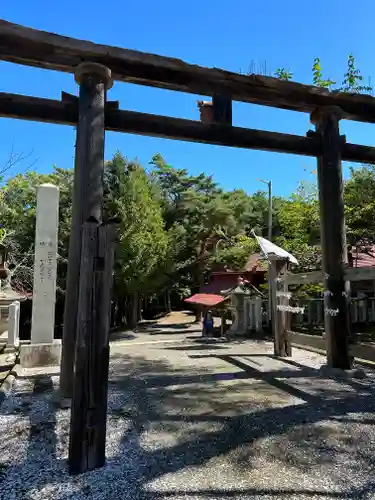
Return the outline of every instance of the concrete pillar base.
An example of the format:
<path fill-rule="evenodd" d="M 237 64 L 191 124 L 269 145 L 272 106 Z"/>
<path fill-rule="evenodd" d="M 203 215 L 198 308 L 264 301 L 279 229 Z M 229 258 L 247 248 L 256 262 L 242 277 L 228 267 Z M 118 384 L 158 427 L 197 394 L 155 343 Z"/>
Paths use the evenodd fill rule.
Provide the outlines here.
<path fill-rule="evenodd" d="M 28 368 L 59 365 L 61 357 L 61 340 L 55 340 L 51 343 L 25 344 L 21 345 L 20 352 L 20 363 L 23 368 Z"/>
<path fill-rule="evenodd" d="M 17 353 L 17 352 L 19 349 L 19 344 L 18 346 L 14 346 L 10 345 L 7 344 L 3 351 L 3 353 L 7 354 L 8 353 L 12 354 L 13 353 Z"/>

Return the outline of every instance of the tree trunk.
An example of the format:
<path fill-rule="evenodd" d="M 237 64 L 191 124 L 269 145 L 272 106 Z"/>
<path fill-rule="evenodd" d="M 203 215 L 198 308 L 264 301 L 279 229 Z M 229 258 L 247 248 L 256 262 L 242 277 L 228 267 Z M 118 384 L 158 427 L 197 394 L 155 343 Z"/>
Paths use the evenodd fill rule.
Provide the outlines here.
<path fill-rule="evenodd" d="M 171 307 L 170 292 L 171 291 L 167 290 L 164 293 L 164 308 L 166 313 L 171 313 Z"/>
<path fill-rule="evenodd" d="M 132 304 L 131 315 L 129 325 L 130 329 L 136 329 L 138 323 L 139 305 L 139 300 L 138 293 L 134 293 L 132 300 Z"/>
<path fill-rule="evenodd" d="M 124 303 L 124 299 L 120 298 L 117 298 L 116 304 L 116 308 L 115 312 L 116 316 L 115 317 L 115 321 L 116 327 L 120 327 L 123 326 L 124 322 L 124 318 L 126 314 L 125 309 Z"/>
<path fill-rule="evenodd" d="M 138 322 L 141 322 L 142 320 L 142 313 L 143 297 L 141 296 L 139 296 L 138 305 Z"/>
<path fill-rule="evenodd" d="M 112 300 L 114 301 L 111 301 L 110 312 L 110 328 L 115 328 L 116 326 L 116 301 Z"/>
<path fill-rule="evenodd" d="M 166 293 L 167 295 L 167 312 L 170 313 L 172 312 L 171 302 L 171 298 L 170 291 L 169 288 Z"/>
<path fill-rule="evenodd" d="M 198 293 L 201 293 L 202 289 L 204 285 L 204 273 L 203 275 L 204 267 L 204 263 L 201 261 L 199 261 L 198 270 L 198 280 L 199 286 Z M 202 321 L 203 311 L 203 307 L 199 305 L 195 306 L 197 307 L 195 314 L 195 320 L 196 322 L 200 322 Z"/>

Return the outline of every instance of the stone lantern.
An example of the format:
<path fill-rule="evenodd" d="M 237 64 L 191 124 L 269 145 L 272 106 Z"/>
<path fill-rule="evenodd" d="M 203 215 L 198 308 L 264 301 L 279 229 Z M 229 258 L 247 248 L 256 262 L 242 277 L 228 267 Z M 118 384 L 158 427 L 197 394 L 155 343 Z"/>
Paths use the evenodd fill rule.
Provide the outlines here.
<path fill-rule="evenodd" d="M 20 295 L 11 288 L 10 279 L 10 271 L 7 265 L 8 252 L 6 247 L 0 244 L 0 335 L 4 333 L 8 329 L 9 315 L 9 307 L 13 302 L 18 301 L 24 301 L 26 297 Z"/>
<path fill-rule="evenodd" d="M 241 282 L 235 289 L 231 291 L 231 309 L 234 316 L 234 320 L 229 331 L 230 334 L 243 335 L 247 333 L 247 319 L 245 303 L 245 299 L 251 295 L 251 293 Z"/>

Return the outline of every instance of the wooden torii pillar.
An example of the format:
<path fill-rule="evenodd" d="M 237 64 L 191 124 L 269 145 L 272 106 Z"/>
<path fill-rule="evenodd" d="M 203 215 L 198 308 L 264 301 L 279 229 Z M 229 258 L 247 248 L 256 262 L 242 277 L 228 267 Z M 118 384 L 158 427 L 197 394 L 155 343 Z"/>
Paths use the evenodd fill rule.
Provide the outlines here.
<path fill-rule="evenodd" d="M 72 225 L 70 239 L 65 304 L 60 381 L 60 394 L 63 400 L 72 398 L 75 358 L 76 340 L 81 258 L 82 236 L 83 223 L 92 218 L 100 223 L 102 215 L 105 121 L 105 107 L 107 90 L 112 87 L 111 71 L 106 67 L 99 64 L 86 62 L 79 65 L 76 70 L 75 78 L 80 87 L 78 103 L 79 114 L 78 119 L 75 158 L 72 215 Z"/>
<path fill-rule="evenodd" d="M 348 262 L 344 213 L 343 186 L 341 158 L 341 149 L 346 137 L 340 136 L 339 127 L 339 120 L 344 117 L 340 108 L 334 107 L 318 108 L 311 116 L 311 122 L 316 125 L 316 134 L 320 137 L 322 148 L 322 153 L 317 162 L 321 227 L 321 242 L 325 297 L 325 316 L 324 320 L 327 343 L 327 364 L 334 368 L 351 369 L 351 362 L 349 351 L 350 321 L 349 310 L 349 284 L 344 281 L 344 267 Z"/>
<path fill-rule="evenodd" d="M 278 280 L 282 277 L 285 279 L 288 263 L 288 259 L 276 256 L 277 255 L 268 255 L 269 263 L 270 280 L 269 281 L 270 285 L 271 311 L 272 311 L 271 318 L 272 331 L 274 343 L 274 355 L 278 357 L 287 357 L 292 355 L 292 347 L 288 332 L 288 314 L 282 310 L 278 310 L 278 302 L 282 305 L 287 305 L 288 302 L 281 297 L 279 300 L 277 295 L 278 289 Z"/>

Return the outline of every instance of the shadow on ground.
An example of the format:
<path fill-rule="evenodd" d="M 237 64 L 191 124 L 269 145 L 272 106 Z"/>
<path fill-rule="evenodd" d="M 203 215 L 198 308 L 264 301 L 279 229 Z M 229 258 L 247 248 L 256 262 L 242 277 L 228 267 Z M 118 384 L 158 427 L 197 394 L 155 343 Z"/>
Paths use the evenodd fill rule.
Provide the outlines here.
<path fill-rule="evenodd" d="M 144 356 L 113 356 L 111 365 L 109 403 L 109 419 L 122 434 L 121 442 L 116 452 L 109 455 L 106 469 L 113 479 L 113 493 L 106 499 L 129 498 L 140 500 L 153 500 L 181 498 L 217 499 L 234 498 L 334 498 L 367 499 L 373 491 L 374 446 L 369 441 L 373 418 L 368 416 L 375 411 L 375 390 L 371 380 L 351 380 L 338 377 L 325 378 L 319 371 L 288 360 L 279 370 L 261 371 L 246 363 L 246 357 L 255 366 L 258 359 L 267 355 L 204 354 L 196 357 L 216 358 L 231 370 L 212 373 L 198 365 L 192 374 L 193 354 L 188 365 L 183 363 L 177 368 L 162 359 L 149 359 Z M 30 429 L 25 460 L 12 471 L 12 477 L 20 476 L 29 463 L 45 472 L 22 484 L 22 494 L 27 498 L 30 491 L 68 481 L 65 462 L 56 455 L 56 411 L 49 398 L 41 414 L 35 411 L 35 402 L 53 392 L 50 377 L 35 378 L 33 393 L 21 394 L 13 412 L 29 418 Z M 283 484 L 271 487 L 271 479 L 260 480 L 255 472 L 265 473 L 272 464 L 272 474 L 279 474 L 280 484 L 287 467 L 291 467 L 295 474 L 312 476 L 324 466 L 325 476 L 335 488 L 321 488 L 321 482 L 310 479 L 299 487 L 290 484 L 290 475 Z M 100 498 L 91 482 L 94 477 L 100 477 L 100 470 L 80 476 L 77 492 L 54 495 L 56 499 Z M 245 477 L 251 487 L 225 487 L 226 475 L 232 478 L 234 484 L 244 484 Z M 181 476 L 184 488 L 175 485 L 181 472 L 192 475 L 186 480 Z M 250 401 L 244 401 L 248 389 L 251 382 L 254 398 Z M 6 483 L 9 471 L 0 471 L 0 478 Z M 362 422 L 359 414 L 368 415 Z M 266 460 L 261 468 L 260 457 Z M 237 360 L 240 355 L 245 361 Z"/>
<path fill-rule="evenodd" d="M 166 337 L 171 337 L 179 335 L 188 334 L 201 333 L 201 328 L 199 324 L 198 325 L 190 323 L 172 324 L 163 325 L 156 321 L 154 325 L 149 323 L 140 326 L 134 331 L 125 331 L 119 330 L 111 332 L 110 337 L 111 341 L 126 340 L 144 340 L 150 337 L 163 335 Z"/>
<path fill-rule="evenodd" d="M 127 331 L 123 331 L 119 330 L 120 331 L 114 331 L 110 333 L 110 341 L 129 340 L 136 340 L 137 338 L 136 334 L 132 332 Z"/>
<path fill-rule="evenodd" d="M 290 466 L 302 473 L 322 467 L 331 468 L 332 482 L 345 482 L 346 471 L 341 464 L 346 460 L 354 472 L 361 467 L 361 476 L 371 478 L 374 464 L 373 450 L 365 446 L 359 447 L 358 440 L 365 428 L 357 425 L 360 421 L 356 419 L 352 427 L 349 415 L 375 411 L 374 388 L 370 382 L 345 379 L 346 387 L 341 390 L 337 387 L 344 381 L 339 377 L 332 377 L 334 388 L 320 372 L 294 362 L 287 362 L 281 371 L 261 372 L 235 359 L 235 355 L 228 356 L 207 354 L 208 357 L 216 356 L 240 369 L 236 372 L 210 374 L 202 372 L 188 375 L 183 368 L 171 371 L 166 363 L 150 364 L 141 359 L 129 360 L 134 370 L 131 381 L 119 373 L 118 384 L 129 390 L 130 383 L 134 406 L 132 415 L 134 427 L 142 430 L 138 435 L 142 457 L 141 462 L 147 464 L 142 473 L 142 483 L 148 484 L 164 476 L 177 473 L 189 467 L 203 467 L 221 457 L 230 457 L 231 466 L 242 479 L 256 466 L 257 459 L 267 441 L 266 459 L 282 467 Z M 343 492 L 320 490 L 317 485 L 313 490 L 293 488 L 256 488 L 234 492 L 217 489 L 201 492 L 184 490 L 184 494 L 205 498 L 232 498 L 240 494 L 287 498 L 294 494 L 304 498 L 321 495 L 327 498 L 343 498 Z M 174 444 L 155 451 L 148 450 L 144 436 L 155 434 L 160 430 L 176 437 Z M 237 400 L 233 400 L 233 391 L 239 393 L 246 389 L 249 378 L 253 381 L 256 398 L 250 411 L 240 411 Z M 345 492 L 345 498 L 364 498 L 373 487 L 373 482 L 369 479 L 368 483 Z M 274 390 L 301 400 L 300 404 L 287 404 L 275 401 Z M 177 496 L 175 489 L 169 493 L 149 492 L 140 492 L 140 498 L 156 499 Z M 317 382 L 313 391 L 306 390 L 300 382 L 304 382 L 309 390 L 311 381 Z M 222 382 L 237 381 L 236 386 L 222 384 Z M 290 365 L 300 370 L 290 370 Z M 258 356 L 247 356 L 255 360 Z M 125 447 L 127 437 L 122 440 Z"/>

